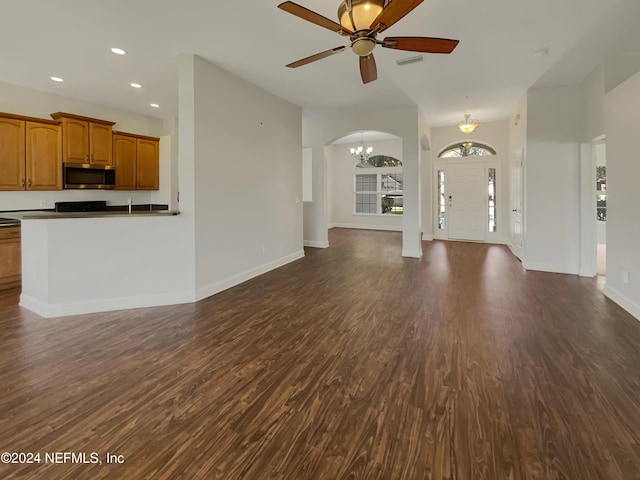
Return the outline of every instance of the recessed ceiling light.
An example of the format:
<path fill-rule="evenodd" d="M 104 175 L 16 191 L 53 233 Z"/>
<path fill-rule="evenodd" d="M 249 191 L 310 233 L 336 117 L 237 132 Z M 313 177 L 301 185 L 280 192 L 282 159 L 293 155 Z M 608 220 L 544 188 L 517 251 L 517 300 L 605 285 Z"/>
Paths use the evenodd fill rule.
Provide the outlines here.
<path fill-rule="evenodd" d="M 159 104 L 153 103 L 151 103 L 150 106 L 155 108 L 159 108 Z"/>
<path fill-rule="evenodd" d="M 59 77 L 51 76 L 53 77 L 50 77 L 51 80 L 57 82 L 62 82 L 65 80 Z"/>
<path fill-rule="evenodd" d="M 115 48 L 111 48 L 111 52 L 118 55 L 125 55 L 127 52 L 124 50 L 120 48 L 114 47 Z"/>
<path fill-rule="evenodd" d="M 130 83 L 130 86 L 134 88 L 138 88 L 136 89 L 142 88 L 142 85 L 137 83 Z"/>

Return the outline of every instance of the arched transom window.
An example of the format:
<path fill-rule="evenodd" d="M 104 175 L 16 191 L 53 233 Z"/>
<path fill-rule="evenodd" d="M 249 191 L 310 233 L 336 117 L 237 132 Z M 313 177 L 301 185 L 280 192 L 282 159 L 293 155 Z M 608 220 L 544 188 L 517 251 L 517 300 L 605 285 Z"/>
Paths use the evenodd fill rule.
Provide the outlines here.
<path fill-rule="evenodd" d="M 371 156 L 367 162 L 360 162 L 355 166 L 358 168 L 365 168 L 378 167 L 376 168 L 385 167 L 402 167 L 402 162 L 399 160 L 393 157 L 381 155 L 375 155 Z"/>
<path fill-rule="evenodd" d="M 439 154 L 438 158 L 451 158 L 473 156 L 483 156 L 496 155 L 495 149 L 485 144 L 474 142 L 461 142 L 447 147 Z"/>

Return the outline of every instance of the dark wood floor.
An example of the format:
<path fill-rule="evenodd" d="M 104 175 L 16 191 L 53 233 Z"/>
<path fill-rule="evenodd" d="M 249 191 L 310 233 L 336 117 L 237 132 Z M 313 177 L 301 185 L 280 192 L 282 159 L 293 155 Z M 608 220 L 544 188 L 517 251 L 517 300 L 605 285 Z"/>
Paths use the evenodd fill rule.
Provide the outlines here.
<path fill-rule="evenodd" d="M 303 259 L 196 304 L 44 320 L 17 306 L 17 290 L 0 293 L 0 452 L 42 452 L 73 452 L 124 455 L 124 465 L 58 464 L 0 465 L 0 478 L 61 479 L 421 480 L 425 479 L 486 480 L 511 479 L 624 480 L 640 478 L 640 323 L 604 297 L 593 279 L 525 271 L 505 247 L 479 244 L 427 242 L 422 260 L 401 258 L 400 233 L 340 230 L 330 231 L 331 249 L 309 249 Z"/>

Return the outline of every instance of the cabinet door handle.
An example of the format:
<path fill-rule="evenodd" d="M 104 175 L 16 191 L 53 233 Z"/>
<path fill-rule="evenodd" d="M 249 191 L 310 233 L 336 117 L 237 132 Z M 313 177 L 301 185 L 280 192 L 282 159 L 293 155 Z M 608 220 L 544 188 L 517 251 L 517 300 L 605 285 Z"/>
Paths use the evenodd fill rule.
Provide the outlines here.
<path fill-rule="evenodd" d="M 32 185 L 32 180 L 30 179 L 28 179 L 28 187 L 30 188 Z"/>
<path fill-rule="evenodd" d="M 90 158 L 88 153 L 87 152 L 86 157 L 87 162 L 89 162 Z"/>
<path fill-rule="evenodd" d="M 21 181 L 23 189 L 25 186 L 25 178 L 22 178 L 22 181 Z"/>
<path fill-rule="evenodd" d="M 95 161 L 94 160 L 94 154 L 91 154 L 91 162 Z"/>

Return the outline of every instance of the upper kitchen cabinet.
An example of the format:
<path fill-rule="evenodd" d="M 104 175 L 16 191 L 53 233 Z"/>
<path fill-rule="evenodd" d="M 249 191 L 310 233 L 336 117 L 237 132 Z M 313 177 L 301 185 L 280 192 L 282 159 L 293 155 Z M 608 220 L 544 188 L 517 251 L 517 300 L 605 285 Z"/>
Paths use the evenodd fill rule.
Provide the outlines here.
<path fill-rule="evenodd" d="M 116 123 L 103 120 L 85 117 L 68 113 L 58 112 L 50 115 L 56 120 L 60 120 L 62 127 L 63 163 L 74 163 L 108 165 L 113 165 L 112 142 L 112 126 Z"/>
<path fill-rule="evenodd" d="M 159 139 L 155 137 L 149 137 L 120 132 L 113 132 L 113 140 L 114 162 L 116 173 L 116 189 L 123 190 L 159 190 Z"/>
<path fill-rule="evenodd" d="M 0 190 L 62 190 L 62 156 L 61 127 L 57 122 L 10 114 L 0 114 Z"/>
<path fill-rule="evenodd" d="M 62 130 L 60 125 L 26 121 L 26 154 L 27 190 L 62 190 Z"/>
<path fill-rule="evenodd" d="M 138 153 L 137 176 L 137 184 L 139 190 L 159 190 L 159 139 L 147 138 L 142 137 L 138 139 Z"/>
<path fill-rule="evenodd" d="M 0 117 L 0 190 L 24 190 L 26 185 L 25 166 L 25 121 L 11 118 Z"/>

